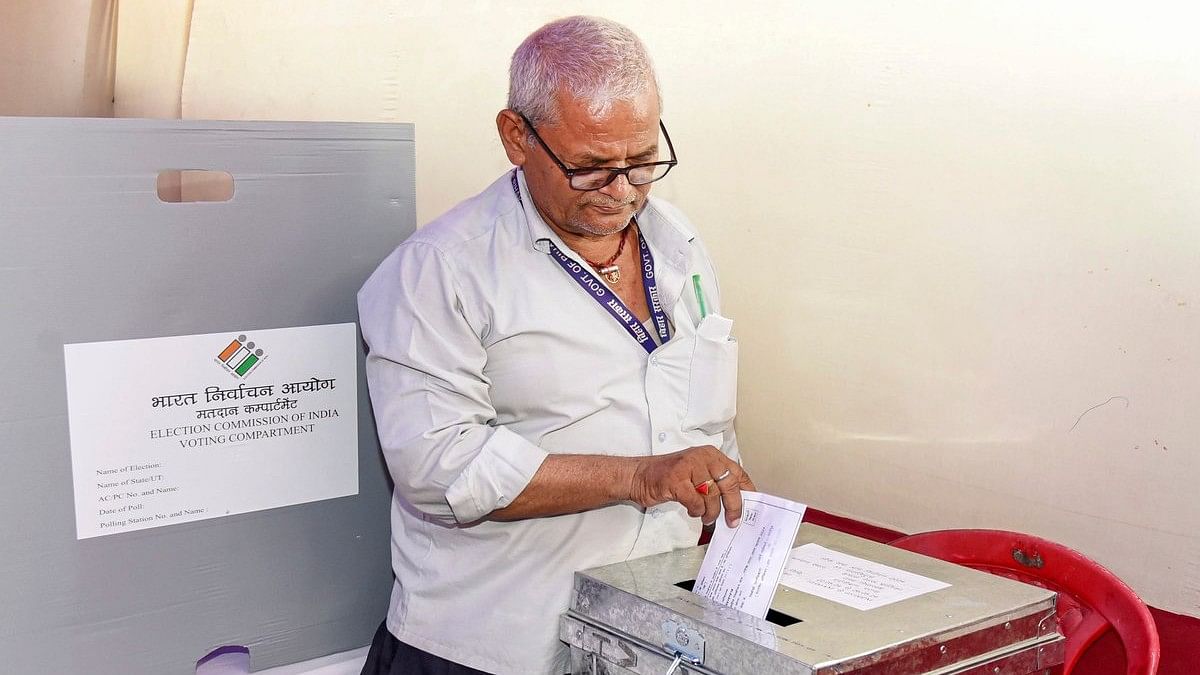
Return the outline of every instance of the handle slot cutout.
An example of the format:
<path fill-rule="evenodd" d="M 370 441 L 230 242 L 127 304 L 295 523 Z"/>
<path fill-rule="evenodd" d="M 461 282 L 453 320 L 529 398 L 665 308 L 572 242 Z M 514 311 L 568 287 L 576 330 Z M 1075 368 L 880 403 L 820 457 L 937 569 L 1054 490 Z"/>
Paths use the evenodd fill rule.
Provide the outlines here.
<path fill-rule="evenodd" d="M 169 203 L 223 202 L 229 201 L 233 198 L 235 187 L 232 175 L 223 171 L 188 169 L 172 169 L 159 172 L 157 178 L 157 196 L 161 201 Z"/>

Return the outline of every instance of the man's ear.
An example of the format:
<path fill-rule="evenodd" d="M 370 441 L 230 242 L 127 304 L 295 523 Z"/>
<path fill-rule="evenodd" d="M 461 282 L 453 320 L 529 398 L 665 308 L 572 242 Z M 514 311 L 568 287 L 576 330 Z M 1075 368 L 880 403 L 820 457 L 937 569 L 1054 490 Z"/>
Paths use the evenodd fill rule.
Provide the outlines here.
<path fill-rule="evenodd" d="M 522 119 L 517 113 L 509 109 L 504 109 L 499 112 L 496 119 L 497 130 L 507 156 L 511 163 L 516 166 L 523 166 L 527 158 L 527 136 L 528 132 Z"/>

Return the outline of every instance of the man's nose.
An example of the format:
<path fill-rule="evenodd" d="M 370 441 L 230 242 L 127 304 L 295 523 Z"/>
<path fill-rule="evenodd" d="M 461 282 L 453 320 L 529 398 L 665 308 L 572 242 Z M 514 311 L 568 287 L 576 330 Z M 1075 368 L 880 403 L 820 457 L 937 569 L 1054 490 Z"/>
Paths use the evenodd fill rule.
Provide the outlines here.
<path fill-rule="evenodd" d="M 620 174 L 612 181 L 607 185 L 597 191 L 616 201 L 625 201 L 634 187 L 629 183 L 625 174 Z"/>

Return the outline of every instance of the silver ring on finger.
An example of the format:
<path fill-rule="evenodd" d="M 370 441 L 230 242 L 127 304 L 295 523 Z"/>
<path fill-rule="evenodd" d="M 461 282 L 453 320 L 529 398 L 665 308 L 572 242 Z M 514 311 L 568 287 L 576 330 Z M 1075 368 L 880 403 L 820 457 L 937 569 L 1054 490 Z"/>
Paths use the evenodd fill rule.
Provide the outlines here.
<path fill-rule="evenodd" d="M 731 476 L 731 469 L 726 469 L 722 474 L 714 479 L 717 483 Z"/>

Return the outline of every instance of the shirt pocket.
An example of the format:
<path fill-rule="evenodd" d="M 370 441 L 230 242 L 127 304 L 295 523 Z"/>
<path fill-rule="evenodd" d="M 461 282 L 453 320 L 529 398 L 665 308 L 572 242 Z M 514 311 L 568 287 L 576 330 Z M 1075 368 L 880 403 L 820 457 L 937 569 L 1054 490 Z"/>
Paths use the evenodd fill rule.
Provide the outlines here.
<path fill-rule="evenodd" d="M 691 361 L 688 381 L 687 410 L 681 425 L 684 431 L 697 430 L 710 435 L 720 434 L 736 416 L 738 341 L 730 335 L 733 321 L 718 315 L 708 315 L 698 326 Z"/>

